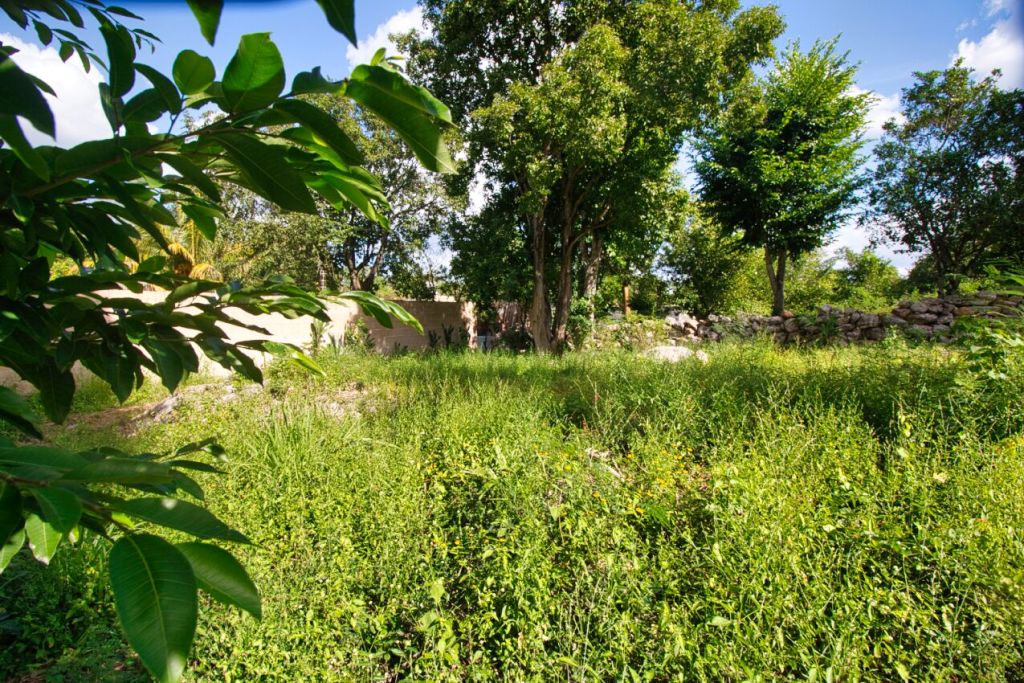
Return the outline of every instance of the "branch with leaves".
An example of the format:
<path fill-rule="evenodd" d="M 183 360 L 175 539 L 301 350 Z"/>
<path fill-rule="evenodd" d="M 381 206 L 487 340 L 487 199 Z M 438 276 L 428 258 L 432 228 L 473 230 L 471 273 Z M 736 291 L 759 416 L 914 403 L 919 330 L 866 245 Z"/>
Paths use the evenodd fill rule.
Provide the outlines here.
<path fill-rule="evenodd" d="M 138 50 L 158 37 L 123 23 L 140 17 L 97 0 L 0 2 L 0 6 L 21 29 L 33 28 L 44 46 L 55 42 L 64 61 L 76 54 L 88 70 L 95 63 L 107 76 L 98 89 L 112 135 L 69 148 L 29 144 L 22 121 L 53 138 L 58 126 L 45 98 L 53 89 L 15 64 L 13 47 L 0 45 L 0 306 L 0 363 L 37 388 L 44 415 L 56 423 L 67 417 L 76 388 L 72 368 L 79 363 L 103 379 L 122 401 L 142 384 L 147 369 L 171 391 L 200 366 L 198 353 L 257 382 L 263 376 L 249 354 L 255 351 L 285 356 L 315 372 L 319 368 L 296 347 L 271 340 L 230 342 L 224 324 L 270 335 L 257 325 L 240 323 L 229 311 L 327 319 L 323 301 L 279 277 L 253 286 L 196 279 L 174 272 L 166 229 L 177 225 L 176 213 L 184 214 L 207 239 L 213 239 L 222 216 L 220 183 L 239 185 L 283 209 L 314 214 L 317 198 L 342 211 L 354 208 L 373 220 L 388 206 L 377 179 L 366 170 L 360 148 L 327 113 L 301 96 L 322 92 L 345 97 L 379 117 L 406 142 L 426 169 L 449 172 L 453 165 L 442 136 L 451 123 L 448 109 L 424 89 L 410 84 L 381 52 L 343 81 L 330 81 L 317 69 L 296 75 L 287 91 L 283 59 L 267 33 L 246 34 L 219 79 L 213 61 L 188 49 L 177 55 L 170 76 L 138 61 Z M 189 471 L 217 473 L 222 451 L 212 438 L 162 454 L 130 454 L 107 447 L 76 453 L 39 442 L 0 438 L 0 572 L 27 543 L 35 557 L 46 564 L 63 543 L 91 533 L 111 540 L 109 567 L 116 608 L 129 642 L 158 681 L 177 681 L 185 667 L 195 630 L 199 590 L 260 617 L 259 593 L 239 562 L 226 550 L 207 541 L 247 543 L 247 539 L 202 507 L 203 491 Z M 38 417 L 24 397 L 0 387 L 0 418 L 29 439 L 41 439 Z M 393 318 L 419 328 L 407 311 L 363 292 L 340 294 L 389 327 Z M 320 1 L 328 22 L 354 42 L 352 0 Z M 213 44 L 222 3 L 189 1 L 204 36 Z M 177 119 L 188 111 L 216 111 L 203 127 L 176 133 Z M 88 18 L 97 24 L 105 49 L 102 56 L 78 36 Z M 152 304 L 132 295 L 147 288 L 167 291 L 164 300 Z M 184 533 L 197 541 L 173 544 L 156 533 L 161 529 Z M 146 235 L 161 252 L 142 259 L 138 243 Z M 56 260 L 77 264 L 77 274 L 55 277 Z M 166 133 L 150 132 L 149 123 L 170 121 Z"/>

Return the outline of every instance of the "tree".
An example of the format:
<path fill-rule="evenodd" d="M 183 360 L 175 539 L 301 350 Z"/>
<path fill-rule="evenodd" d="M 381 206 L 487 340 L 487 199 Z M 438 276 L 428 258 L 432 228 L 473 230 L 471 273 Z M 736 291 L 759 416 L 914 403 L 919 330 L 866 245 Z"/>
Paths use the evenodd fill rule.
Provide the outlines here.
<path fill-rule="evenodd" d="M 674 302 L 702 319 L 711 314 L 723 314 L 729 309 L 744 262 L 744 252 L 740 240 L 734 236 L 723 236 L 720 230 L 701 215 L 699 207 L 695 202 L 688 206 L 680 225 L 669 236 L 666 247 L 659 260 L 659 268 L 665 275 L 673 290 L 672 295 Z"/>
<path fill-rule="evenodd" d="M 856 170 L 860 164 L 861 133 L 870 97 L 851 93 L 856 68 L 847 63 L 847 56 L 835 53 L 836 40 L 816 43 L 807 54 L 800 53 L 798 44 L 790 45 L 772 73 L 760 82 L 750 82 L 698 143 L 701 157 L 696 167 L 704 208 L 727 234 L 739 234 L 745 245 L 762 248 L 773 300 L 772 313 L 780 316 L 784 310 L 787 261 L 821 246 L 826 236 L 838 226 L 854 203 L 862 181 Z"/>
<path fill-rule="evenodd" d="M 997 88 L 997 72 L 977 82 L 972 79 L 972 71 L 959 62 L 944 71 L 917 72 L 915 84 L 903 91 L 901 99 L 903 122 L 890 119 L 875 153 L 878 164 L 872 178 L 869 209 L 863 222 L 873 222 L 883 238 L 901 245 L 906 251 L 927 253 L 940 295 L 957 291 L 961 277 L 980 273 L 986 261 L 1002 257 L 1019 258 L 1024 249 L 1024 182 L 1021 175 L 1024 153 L 1020 137 L 1024 129 L 1024 91 L 1000 92 Z"/>
<path fill-rule="evenodd" d="M 527 249 L 531 272 L 530 331 L 539 352 L 563 348 L 581 247 L 587 247 L 587 260 L 598 264 L 603 247 L 615 241 L 613 235 L 635 230 L 636 203 L 642 201 L 646 189 L 664 179 L 684 135 L 718 104 L 721 94 L 771 51 L 771 40 L 781 32 L 781 22 L 773 10 L 758 7 L 739 14 L 733 2 L 702 3 L 699 7 L 656 1 L 627 4 L 532 2 L 529 15 L 522 15 L 524 3 L 495 3 L 510 11 L 490 30 L 482 32 L 468 19 L 488 14 L 487 4 L 468 0 L 429 3 L 427 14 L 435 33 L 418 47 L 420 68 L 433 69 L 428 82 L 449 89 L 457 114 L 468 117 L 469 168 L 485 175 L 492 189 L 491 201 L 506 211 L 504 220 L 522 236 L 518 241 Z M 477 84 L 483 92 L 471 95 L 469 84 Z"/>
<path fill-rule="evenodd" d="M 859 252 L 847 248 L 842 251 L 841 255 L 846 264 L 837 270 L 838 282 L 836 288 L 835 303 L 863 310 L 882 310 L 891 308 L 898 297 L 898 291 L 901 281 L 901 277 L 897 268 L 888 261 L 867 248 Z"/>
<path fill-rule="evenodd" d="M 378 184 L 361 166 L 361 153 L 327 113 L 299 96 L 316 92 L 342 93 L 392 126 L 429 169 L 448 169 L 452 164 L 440 136 L 451 120 L 444 105 L 384 64 L 359 66 L 346 81 L 330 82 L 317 69 L 296 75 L 288 92 L 281 55 L 267 33 L 246 35 L 218 81 L 212 61 L 188 49 L 178 54 L 170 77 L 138 61 L 137 49 L 155 37 L 121 22 L 139 17 L 124 9 L 90 1 L 84 17 L 75 2 L 29 0 L 0 6 L 21 29 L 32 25 L 45 45 L 55 40 L 64 59 L 77 55 L 88 68 L 101 64 L 107 74 L 99 95 L 111 125 L 111 137 L 72 147 L 32 146 L 22 132 L 22 120 L 52 137 L 57 124 L 42 94 L 51 88 L 16 66 L 11 47 L 0 46 L 0 273 L 0 363 L 36 387 L 45 416 L 58 423 L 68 414 L 76 387 L 72 367 L 78 361 L 107 383 L 122 401 L 141 385 L 146 368 L 173 392 L 186 373 L 198 371 L 197 351 L 257 382 L 263 377 L 246 350 L 282 354 L 315 371 L 317 367 L 295 347 L 269 341 L 229 343 L 220 324 L 242 325 L 228 313 L 229 306 L 253 314 L 326 317 L 324 304 L 287 280 L 276 279 L 250 287 L 195 278 L 169 267 L 173 252 L 165 230 L 177 227 L 176 207 L 209 239 L 215 235 L 223 198 L 216 181 L 226 181 L 249 190 L 283 209 L 311 213 L 317 209 L 311 190 L 336 208 L 385 206 Z M 204 541 L 249 542 L 202 506 L 203 491 L 187 472 L 215 468 L 196 459 L 223 455 L 211 438 L 166 453 L 133 455 L 105 447 L 76 453 L 38 441 L 25 446 L 2 436 L 0 448 L 0 571 L 27 541 L 34 557 L 47 563 L 65 539 L 90 533 L 112 540 L 109 569 L 116 609 L 130 644 L 158 681 L 177 681 L 185 667 L 196 627 L 199 588 L 221 601 L 260 615 L 259 594 L 239 562 L 225 549 Z M 0 388 L 0 419 L 27 436 L 41 440 L 38 417 L 28 402 L 7 388 Z M 392 317 L 416 325 L 406 311 L 361 292 L 345 294 L 387 325 Z M 330 24 L 354 41 L 352 2 L 321 2 Z M 204 36 L 213 43 L 221 2 L 191 3 Z M 191 130 L 177 131 L 174 124 L 185 111 L 214 106 L 224 115 Z M 200 541 L 172 544 L 156 533 L 138 531 L 131 519 L 184 533 Z M 77 35 L 89 19 L 97 24 L 106 49 L 102 59 Z M 163 302 L 151 304 L 114 290 L 139 291 L 152 286 L 169 292 Z M 143 259 L 138 245 L 144 234 L 163 252 Z M 78 272 L 56 276 L 55 262 L 75 262 Z M 167 132 L 152 132 L 147 124 L 170 120 Z"/>

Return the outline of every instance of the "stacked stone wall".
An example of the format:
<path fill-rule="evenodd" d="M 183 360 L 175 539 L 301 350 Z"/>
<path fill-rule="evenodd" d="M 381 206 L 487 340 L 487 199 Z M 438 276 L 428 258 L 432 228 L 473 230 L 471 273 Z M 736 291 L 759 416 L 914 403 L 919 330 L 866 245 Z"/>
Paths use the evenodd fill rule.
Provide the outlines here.
<path fill-rule="evenodd" d="M 735 317 L 711 316 L 705 320 L 695 318 L 684 312 L 674 312 L 665 317 L 671 337 L 678 340 L 717 341 L 730 336 L 745 338 L 768 335 L 781 343 L 822 341 L 843 344 L 881 341 L 895 333 L 945 343 L 953 341 L 955 320 L 967 316 L 995 317 L 1004 316 L 1018 317 L 1024 314 L 1024 297 L 981 291 L 971 294 L 903 301 L 889 313 L 874 313 L 822 305 L 813 315 L 794 315 L 788 312 L 781 316 L 740 315 Z"/>

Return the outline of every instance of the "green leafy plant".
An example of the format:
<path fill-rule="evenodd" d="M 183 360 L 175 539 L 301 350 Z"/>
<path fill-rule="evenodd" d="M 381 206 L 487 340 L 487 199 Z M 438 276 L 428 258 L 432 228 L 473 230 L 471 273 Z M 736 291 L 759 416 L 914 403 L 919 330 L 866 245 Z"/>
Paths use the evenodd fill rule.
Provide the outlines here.
<path fill-rule="evenodd" d="M 169 76 L 139 61 L 138 49 L 158 38 L 122 22 L 140 18 L 126 10 L 94 1 L 87 3 L 22 1 L 0 6 L 21 29 L 32 25 L 45 46 L 55 41 L 64 60 L 76 53 L 87 69 L 99 64 L 107 78 L 98 88 L 112 136 L 66 149 L 55 145 L 31 146 L 22 130 L 22 120 L 53 137 L 58 125 L 44 97 L 51 87 L 17 67 L 12 47 L 0 45 L 0 141 L 0 363 L 39 390 L 38 404 L 47 418 L 59 423 L 68 415 L 77 384 L 71 369 L 79 363 L 107 383 L 121 402 L 144 383 L 144 370 L 155 374 L 170 392 L 199 367 L 198 350 L 217 363 L 257 382 L 264 377 L 249 353 L 264 352 L 286 357 L 315 373 L 320 368 L 296 347 L 270 340 L 231 342 L 222 325 L 234 325 L 269 336 L 260 326 L 241 322 L 231 311 L 328 319 L 321 301 L 282 277 L 251 286 L 186 277 L 169 267 L 173 253 L 164 229 L 177 225 L 175 207 L 211 240 L 221 217 L 219 180 L 245 188 L 284 210 L 314 213 L 314 194 L 339 209 L 355 206 L 372 219 L 386 206 L 376 179 L 362 167 L 362 153 L 331 117 L 299 96 L 315 93 L 342 94 L 392 127 L 430 171 L 453 169 L 442 135 L 451 120 L 446 107 L 424 90 L 409 84 L 386 58 L 358 67 L 348 79 L 331 82 L 317 69 L 297 74 L 288 90 L 282 57 L 267 33 L 246 34 L 219 79 L 212 61 L 189 49 L 179 53 Z M 196 627 L 199 588 L 217 600 L 260 616 L 259 594 L 242 566 L 226 550 L 205 541 L 248 543 L 247 538 L 203 508 L 204 491 L 188 472 L 219 472 L 215 465 L 194 455 L 223 456 L 222 449 L 210 439 L 162 453 L 131 454 L 107 447 L 74 452 L 38 441 L 20 445 L 4 437 L 0 443 L 0 572 L 25 544 L 45 564 L 64 543 L 91 533 L 110 540 L 109 573 L 116 608 L 128 641 L 157 680 L 177 681 L 186 665 Z M 38 416 L 29 402 L 8 388 L 0 388 L 0 418 L 28 438 L 41 439 Z M 339 294 L 388 327 L 393 319 L 419 327 L 402 308 L 361 291 Z M 352 1 L 320 2 L 329 23 L 354 41 Z M 213 44 L 222 2 L 190 3 L 204 36 Z M 188 112 L 211 107 L 219 112 L 198 127 L 179 133 L 176 124 Z M 106 48 L 103 57 L 78 36 L 89 20 L 97 26 Z M 143 259 L 138 245 L 143 238 L 153 241 L 161 253 Z M 135 295 L 146 289 L 162 289 L 167 295 L 157 303 Z M 177 544 L 156 534 L 157 530 L 200 540 Z M 54 263 L 76 263 L 78 273 L 55 273 Z M 166 132 L 151 132 L 150 123 L 169 121 Z"/>
<path fill-rule="evenodd" d="M 1017 317 L 996 313 L 994 317 L 966 316 L 957 319 L 953 328 L 958 332 L 960 345 L 964 348 L 967 366 L 971 372 L 967 381 L 970 385 L 979 381 L 986 386 L 1007 382 L 1012 372 L 1019 371 L 1024 354 L 1024 305 L 1020 305 Z M 1014 272 L 1001 272 L 990 265 L 985 271 L 990 280 L 1001 282 L 1003 293 L 1012 296 L 1024 297 L 1024 273 Z"/>

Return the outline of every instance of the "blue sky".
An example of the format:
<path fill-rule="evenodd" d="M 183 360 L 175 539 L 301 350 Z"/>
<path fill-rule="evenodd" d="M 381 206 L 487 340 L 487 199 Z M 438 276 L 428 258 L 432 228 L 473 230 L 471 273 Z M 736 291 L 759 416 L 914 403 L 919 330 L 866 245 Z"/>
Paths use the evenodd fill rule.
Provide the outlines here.
<path fill-rule="evenodd" d="M 912 71 L 942 69 L 959 56 L 983 74 L 996 67 L 1003 69 L 1002 87 L 1024 87 L 1024 0 L 775 0 L 789 27 L 778 45 L 797 39 L 806 47 L 819 38 L 840 37 L 839 45 L 859 67 L 858 86 L 877 95 L 868 136 L 877 137 L 882 123 L 898 112 L 898 92 L 912 82 Z M 123 5 L 146 18 L 144 27 L 164 39 L 154 55 L 145 55 L 141 60 L 168 72 L 177 52 L 188 47 L 211 57 L 220 69 L 227 63 L 242 34 L 269 30 L 282 52 L 289 75 L 320 65 L 327 75 L 346 76 L 354 64 L 368 60 L 376 48 L 387 44 L 387 34 L 421 27 L 421 16 L 415 2 L 395 0 L 356 1 L 358 50 L 327 26 L 314 0 L 282 0 L 278 2 L 227 2 L 216 44 L 212 49 L 203 40 L 184 3 L 121 0 Z M 63 65 L 52 48 L 42 49 L 33 33 L 23 33 L 2 14 L 0 40 L 23 50 L 15 59 L 20 65 L 50 83 L 58 92 L 59 100 L 53 103 L 58 122 L 58 140 L 66 145 L 105 135 L 107 128 L 95 94 L 99 73 L 84 74 L 74 59 Z M 851 225 L 839 232 L 834 246 L 862 247 L 869 241 L 866 233 Z M 885 254 L 904 269 L 914 258 L 883 249 Z M 41 134 L 32 136 L 37 142 L 46 143 Z"/>

